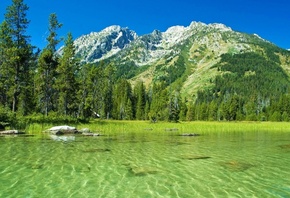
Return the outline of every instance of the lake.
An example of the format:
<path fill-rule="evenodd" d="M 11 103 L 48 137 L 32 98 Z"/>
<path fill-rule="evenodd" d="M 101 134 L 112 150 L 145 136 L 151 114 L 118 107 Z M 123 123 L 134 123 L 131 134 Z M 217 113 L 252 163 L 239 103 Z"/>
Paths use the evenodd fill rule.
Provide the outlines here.
<path fill-rule="evenodd" d="M 0 151 L 1 155 L 0 162 L 0 197 L 6 198 L 50 197 L 133 197 L 183 197 L 263 197 L 290 197 L 290 133 L 280 132 L 229 132 L 204 133 L 199 136 L 188 137 L 180 136 L 175 131 L 167 131 L 155 133 L 154 131 L 145 131 L 141 133 L 124 133 L 95 137 L 87 137 L 79 135 L 71 136 L 52 136 L 45 134 L 18 136 L 0 136 Z"/>

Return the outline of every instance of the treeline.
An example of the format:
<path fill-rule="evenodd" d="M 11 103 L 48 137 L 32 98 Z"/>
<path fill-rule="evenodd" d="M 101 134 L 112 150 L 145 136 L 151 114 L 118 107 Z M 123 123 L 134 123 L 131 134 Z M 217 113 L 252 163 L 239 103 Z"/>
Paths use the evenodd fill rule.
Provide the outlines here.
<path fill-rule="evenodd" d="M 1 89 L 0 101 L 1 121 L 4 122 L 13 120 L 15 115 L 35 117 L 69 117 L 85 119 L 96 116 L 108 119 L 136 119 L 140 120 L 151 119 L 155 120 L 159 119 L 163 120 L 170 119 L 178 120 L 178 102 L 177 95 L 173 97 L 169 105 L 168 94 L 165 86 L 161 83 L 154 84 L 148 93 L 144 85 L 141 81 L 135 85 L 133 89 L 130 83 L 126 80 L 121 78 L 117 78 L 116 68 L 112 64 L 106 65 L 102 62 L 97 65 L 80 65 L 80 61 L 75 56 L 75 48 L 72 35 L 69 32 L 64 42 L 64 46 L 60 55 L 56 52 L 56 48 L 62 39 L 58 39 L 57 30 L 63 26 L 58 21 L 56 13 L 49 16 L 47 46 L 41 51 L 35 52 L 35 48 L 29 43 L 29 36 L 25 34 L 30 21 L 26 17 L 28 6 L 21 0 L 12 0 L 12 5 L 7 8 L 7 12 L 5 18 L 0 27 L 0 91 Z"/>
<path fill-rule="evenodd" d="M 87 64 L 83 66 L 75 55 L 75 48 L 72 34 L 68 32 L 60 56 L 55 49 L 61 41 L 57 33 L 62 24 L 58 22 L 57 15 L 52 13 L 49 17 L 47 45 L 43 50 L 36 50 L 29 42 L 29 36 L 25 34 L 30 21 L 25 17 L 29 7 L 21 0 L 12 0 L 12 5 L 8 7 L 5 19 L 0 25 L 0 122 L 13 122 L 17 114 L 35 121 L 40 121 L 50 120 L 54 122 L 62 119 L 68 121 L 75 119 L 85 120 L 95 117 L 106 119 L 131 120 L 149 120 L 154 121 L 163 120 L 176 122 L 180 120 L 188 121 L 199 120 L 256 120 L 289 121 L 290 117 L 290 110 L 289 81 L 287 75 L 278 64 L 265 56 L 254 53 L 248 53 L 232 55 L 228 54 L 223 55 L 219 64 L 215 65 L 212 69 L 217 69 L 221 74 L 210 81 L 215 85 L 212 90 L 198 92 L 197 99 L 187 98 L 182 98 L 176 87 L 172 82 L 177 82 L 186 68 L 182 55 L 178 60 L 175 68 L 169 68 L 170 78 L 160 79 L 146 88 L 143 82 L 139 81 L 132 86 L 127 76 L 120 75 L 120 68 L 116 68 L 114 64 L 102 62 L 93 65 Z"/>
<path fill-rule="evenodd" d="M 221 74 L 217 76 L 213 83 L 214 83 L 214 88 L 209 91 L 199 92 L 195 104 L 191 105 L 192 114 L 190 119 L 211 120 L 256 120 L 279 121 L 289 121 L 290 115 L 289 107 L 290 103 L 289 88 L 289 77 L 279 65 L 279 64 L 271 59 L 253 52 L 249 53 L 237 54 L 234 55 L 228 54 L 223 54 L 220 63 L 214 66 Z"/>

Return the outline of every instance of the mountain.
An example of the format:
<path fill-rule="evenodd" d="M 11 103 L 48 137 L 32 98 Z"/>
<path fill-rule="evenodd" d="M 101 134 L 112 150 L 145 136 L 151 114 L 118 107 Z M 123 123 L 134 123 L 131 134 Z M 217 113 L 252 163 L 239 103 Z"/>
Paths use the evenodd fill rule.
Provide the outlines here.
<path fill-rule="evenodd" d="M 123 49 L 134 40 L 137 38 L 137 34 L 133 31 L 126 28 L 122 28 L 119 26 L 110 26 L 100 32 L 94 32 L 87 35 L 81 36 L 80 38 L 76 39 L 74 43 L 76 47 L 76 53 L 77 57 L 81 58 L 82 62 L 96 62 L 108 58 L 117 53 Z"/>
<path fill-rule="evenodd" d="M 224 76 L 234 71 L 226 70 L 222 67 L 230 61 L 233 66 L 235 61 L 230 59 L 237 59 L 239 63 L 241 57 L 235 56 L 241 54 L 246 54 L 250 57 L 262 61 L 257 64 L 264 65 L 268 65 L 268 61 L 277 68 L 272 68 L 274 73 L 278 68 L 285 72 L 286 76 L 281 75 L 281 78 L 289 78 L 290 66 L 289 51 L 282 49 L 267 41 L 256 34 L 250 34 L 234 31 L 229 27 L 222 24 L 206 24 L 199 22 L 193 22 L 188 26 L 174 26 L 169 28 L 164 32 L 156 30 L 147 35 L 139 36 L 132 30 L 118 26 L 112 26 L 107 28 L 100 32 L 96 32 L 85 35 L 75 40 L 76 54 L 83 63 L 97 63 L 102 60 L 108 64 L 112 64 L 116 66 L 116 73 L 117 77 L 124 77 L 130 80 L 133 84 L 141 79 L 148 88 L 153 82 L 164 81 L 172 89 L 179 90 L 182 95 L 193 99 L 198 97 L 198 93 L 203 91 L 212 90 L 217 87 L 216 80 L 218 76 Z M 249 61 L 243 75 L 257 73 L 254 66 Z M 282 84 L 276 83 L 278 87 Z M 245 86 L 241 84 L 235 86 Z M 231 55 L 227 58 L 225 55 Z M 268 80 L 276 80 L 271 78 Z"/>

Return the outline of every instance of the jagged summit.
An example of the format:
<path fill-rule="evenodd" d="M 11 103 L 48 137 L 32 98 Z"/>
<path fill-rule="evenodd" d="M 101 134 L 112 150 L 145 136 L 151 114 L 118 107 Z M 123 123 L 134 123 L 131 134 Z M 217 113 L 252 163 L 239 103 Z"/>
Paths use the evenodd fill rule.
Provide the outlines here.
<path fill-rule="evenodd" d="M 126 48 L 130 48 L 130 45 L 134 45 L 138 44 L 143 43 L 147 50 L 154 50 L 154 53 L 146 53 L 150 56 L 141 58 L 135 62 L 139 65 L 143 65 L 153 61 L 160 57 L 160 55 L 164 55 L 172 52 L 169 49 L 182 42 L 197 32 L 206 29 L 215 29 L 218 31 L 232 31 L 231 29 L 223 24 L 216 23 L 207 25 L 205 23 L 197 22 L 193 22 L 187 27 L 178 25 L 170 27 L 164 32 L 158 30 L 154 30 L 151 34 L 140 36 L 138 36 L 136 32 L 126 27 L 125 28 L 118 25 L 113 25 L 106 28 L 99 32 L 91 32 L 90 34 L 84 35 L 80 37 L 75 40 L 76 51 L 76 55 L 83 61 L 81 62 L 90 63 L 97 62 L 101 60 L 109 58 L 118 53 L 122 50 Z M 144 42 L 149 42 L 145 45 Z"/>
<path fill-rule="evenodd" d="M 121 50 L 127 45 L 137 38 L 137 33 L 127 28 L 123 28 L 119 26 L 114 25 L 104 29 L 100 32 L 93 32 L 87 35 L 84 35 L 76 39 L 74 43 L 76 47 L 76 55 L 81 58 L 82 62 L 94 62 L 110 57 L 115 54 Z"/>
<path fill-rule="evenodd" d="M 138 36 L 135 31 L 115 25 L 106 28 L 99 32 L 94 32 L 82 36 L 75 40 L 76 54 L 79 59 L 84 63 L 96 63 L 104 59 L 107 64 L 113 64 L 116 68 L 116 75 L 120 77 L 124 77 L 131 80 L 131 82 L 142 80 L 147 86 L 156 81 L 166 81 L 172 83 L 178 79 L 180 92 L 184 95 L 195 96 L 199 90 L 210 89 L 212 86 L 216 75 L 221 74 L 215 65 L 219 63 L 223 56 L 227 54 L 234 55 L 246 53 L 256 53 L 262 56 L 270 57 L 281 65 L 287 72 L 290 71 L 287 65 L 288 58 L 282 56 L 288 52 L 280 48 L 262 38 L 256 34 L 248 34 L 235 31 L 223 24 L 217 23 L 208 24 L 192 21 L 189 26 L 182 26 L 178 25 L 170 27 L 164 32 L 157 30 L 152 31 L 152 33 Z"/>

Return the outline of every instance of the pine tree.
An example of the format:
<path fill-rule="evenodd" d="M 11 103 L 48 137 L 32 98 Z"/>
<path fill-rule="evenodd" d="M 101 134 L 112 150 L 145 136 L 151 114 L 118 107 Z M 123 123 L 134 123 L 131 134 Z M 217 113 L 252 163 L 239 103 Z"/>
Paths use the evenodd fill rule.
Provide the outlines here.
<path fill-rule="evenodd" d="M 188 111 L 187 107 L 186 103 L 187 105 L 187 98 L 184 98 L 181 102 L 180 106 L 180 110 L 179 119 L 183 121 L 187 120 L 186 119 L 187 111 Z"/>
<path fill-rule="evenodd" d="M 61 39 L 58 39 L 57 34 L 57 30 L 62 27 L 62 24 L 58 22 L 57 15 L 55 13 L 51 13 L 49 17 L 49 26 L 48 31 L 49 29 L 49 35 L 46 40 L 48 41 L 48 44 L 46 48 L 52 51 L 53 55 L 56 51 L 56 48 L 59 43 L 60 43 Z"/>
<path fill-rule="evenodd" d="M 113 109 L 113 89 L 115 78 L 115 67 L 111 64 L 109 64 L 104 70 L 104 76 L 103 87 L 101 87 L 99 88 L 103 90 L 103 99 L 101 102 L 103 103 L 103 107 L 104 107 L 102 112 L 104 113 L 104 117 L 105 115 L 108 120 L 111 116 Z"/>
<path fill-rule="evenodd" d="M 120 79 L 117 83 L 115 87 L 114 92 L 113 105 L 114 103 L 113 110 L 113 117 L 116 119 L 122 120 L 127 119 L 132 119 L 133 112 L 132 111 L 132 90 L 131 85 L 128 81 L 124 79 Z"/>
<path fill-rule="evenodd" d="M 167 119 L 169 114 L 168 107 L 168 91 L 167 91 L 165 82 L 160 82 L 162 83 L 154 83 L 152 88 L 150 102 L 151 100 L 150 109 L 150 119 L 155 122 L 155 121 L 160 120 L 165 120 Z"/>
<path fill-rule="evenodd" d="M 12 0 L 12 5 L 7 7 L 7 12 L 5 15 L 6 26 L 9 30 L 7 32 L 12 41 L 12 45 L 8 47 L 8 51 L 13 52 L 10 54 L 9 63 L 9 78 L 13 79 L 9 92 L 12 97 L 12 111 L 14 112 L 19 109 L 24 115 L 28 113 L 31 109 L 33 100 L 32 97 L 32 87 L 33 85 L 31 69 L 31 61 L 33 56 L 32 47 L 29 43 L 29 36 L 25 35 L 29 22 L 29 21 L 26 17 L 26 13 L 29 9 L 27 5 L 21 0 Z"/>
<path fill-rule="evenodd" d="M 6 21 L 3 21 L 3 22 L 0 27 L 0 103 L 4 106 L 9 107 L 7 106 L 11 106 L 10 102 L 12 101 L 13 85 L 13 81 L 14 83 L 13 76 L 10 74 L 13 74 L 13 67 L 10 66 L 14 64 L 15 64 L 15 58 L 13 55 L 16 51 L 17 50 L 13 45 L 13 43 L 11 35 L 11 31 Z"/>
<path fill-rule="evenodd" d="M 36 78 L 36 96 L 38 97 L 38 101 L 37 103 L 41 111 L 42 112 L 47 116 L 49 111 L 54 109 L 53 108 L 54 104 L 54 99 L 53 94 L 55 94 L 55 91 L 53 87 L 54 85 L 54 79 L 56 74 L 55 71 L 57 64 L 57 63 L 54 59 L 54 55 L 51 50 L 47 49 L 43 50 L 38 59 L 38 66 Z"/>
<path fill-rule="evenodd" d="M 169 103 L 169 115 L 168 120 L 172 122 L 178 122 L 179 118 L 180 110 L 180 97 L 178 92 L 174 92 L 173 95 L 169 96 L 171 97 Z"/>
<path fill-rule="evenodd" d="M 60 63 L 57 69 L 58 76 L 57 77 L 55 86 L 58 92 L 58 110 L 61 115 L 67 115 L 76 116 L 77 114 L 78 108 L 77 93 L 79 89 L 78 88 L 77 80 L 76 79 L 78 71 L 78 62 L 76 58 L 75 57 L 75 49 L 73 41 L 72 33 L 68 33 L 67 37 L 65 41 L 65 45 L 63 49 L 63 54 L 61 58 L 60 59 Z"/>
<path fill-rule="evenodd" d="M 57 39 L 57 32 L 56 34 L 57 29 L 63 25 L 58 22 L 56 14 L 52 13 L 49 18 L 49 35 L 47 38 L 48 43 L 45 49 L 44 49 L 39 57 L 38 64 L 36 79 L 36 88 L 37 92 L 36 95 L 38 98 L 38 105 L 41 111 L 46 115 L 48 115 L 48 111 L 55 110 L 54 104 L 56 99 L 56 92 L 54 88 L 55 78 L 56 74 L 56 70 L 58 63 L 58 58 L 55 54 L 57 45 L 60 41 L 60 39 Z"/>
<path fill-rule="evenodd" d="M 134 90 L 136 99 L 136 119 L 139 120 L 144 120 L 145 118 L 145 112 L 146 98 L 146 94 L 145 87 L 142 81 L 139 81 L 136 85 Z"/>

